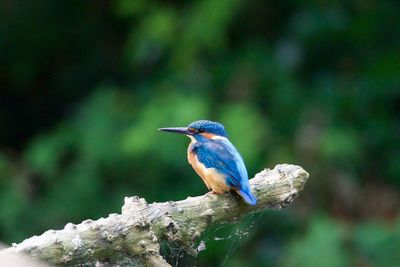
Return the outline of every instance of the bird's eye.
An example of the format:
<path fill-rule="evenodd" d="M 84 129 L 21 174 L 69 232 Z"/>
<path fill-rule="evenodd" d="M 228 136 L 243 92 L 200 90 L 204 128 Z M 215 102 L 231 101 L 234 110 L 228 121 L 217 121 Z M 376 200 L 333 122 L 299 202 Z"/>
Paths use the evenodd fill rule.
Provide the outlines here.
<path fill-rule="evenodd" d="M 203 133 L 205 131 L 203 130 L 205 129 L 202 128 L 198 129 L 199 134 L 200 133 Z"/>

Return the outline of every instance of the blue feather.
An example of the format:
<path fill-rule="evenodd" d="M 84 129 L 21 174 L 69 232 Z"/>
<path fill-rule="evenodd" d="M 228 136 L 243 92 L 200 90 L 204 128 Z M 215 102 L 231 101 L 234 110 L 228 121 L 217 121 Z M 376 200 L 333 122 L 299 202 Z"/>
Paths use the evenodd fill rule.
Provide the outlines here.
<path fill-rule="evenodd" d="M 238 192 L 242 197 L 245 201 L 251 205 L 256 205 L 257 201 L 255 197 L 250 191 L 249 189 L 243 189 Z"/>
<path fill-rule="evenodd" d="M 214 168 L 219 172 L 225 175 L 227 185 L 234 188 L 249 205 L 256 205 L 256 199 L 251 192 L 249 184 L 247 171 L 243 160 L 239 153 L 228 139 L 204 139 L 199 142 L 195 143 L 192 147 L 193 152 L 196 153 L 198 160 L 205 165 L 206 168 Z"/>

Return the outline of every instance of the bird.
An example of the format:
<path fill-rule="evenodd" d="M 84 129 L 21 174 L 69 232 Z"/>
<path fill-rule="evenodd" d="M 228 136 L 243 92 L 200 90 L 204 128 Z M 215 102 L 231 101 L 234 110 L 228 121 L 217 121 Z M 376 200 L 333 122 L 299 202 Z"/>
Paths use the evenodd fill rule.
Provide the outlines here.
<path fill-rule="evenodd" d="M 226 192 L 234 191 L 243 198 L 245 202 L 252 206 L 256 205 L 257 201 L 250 188 L 248 177 L 248 173 L 243 159 L 238 151 L 230 141 L 224 126 L 220 123 L 208 120 L 199 120 L 191 123 L 186 127 L 170 127 L 157 129 L 161 131 L 187 135 L 191 139 L 187 151 L 187 155 L 188 161 L 195 171 L 202 179 L 207 187 L 211 192 L 209 193 L 222 194 Z"/>

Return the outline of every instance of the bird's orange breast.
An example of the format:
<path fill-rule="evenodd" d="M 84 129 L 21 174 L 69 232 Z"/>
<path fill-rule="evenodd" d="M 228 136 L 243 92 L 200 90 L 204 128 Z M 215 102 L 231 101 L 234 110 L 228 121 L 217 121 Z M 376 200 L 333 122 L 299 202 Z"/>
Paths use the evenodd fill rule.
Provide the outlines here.
<path fill-rule="evenodd" d="M 193 168 L 196 172 L 202 179 L 206 185 L 208 189 L 216 193 L 221 194 L 225 192 L 230 191 L 230 187 L 226 183 L 226 179 L 225 175 L 217 172 L 215 168 L 208 168 L 198 160 L 197 156 L 191 149 L 192 142 L 189 146 L 187 154 L 189 163 L 191 164 Z"/>

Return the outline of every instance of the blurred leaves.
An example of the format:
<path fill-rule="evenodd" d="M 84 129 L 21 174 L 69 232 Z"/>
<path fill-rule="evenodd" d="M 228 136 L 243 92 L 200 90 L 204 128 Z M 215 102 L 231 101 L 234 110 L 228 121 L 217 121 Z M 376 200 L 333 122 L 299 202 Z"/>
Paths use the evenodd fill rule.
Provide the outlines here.
<path fill-rule="evenodd" d="M 136 122 L 126 133 L 124 137 L 123 144 L 126 152 L 139 157 L 144 153 L 151 151 L 156 154 L 168 156 L 174 152 L 168 150 L 168 146 L 165 147 L 167 150 L 159 150 L 167 142 L 171 142 L 171 140 L 176 140 L 178 144 L 177 136 L 170 136 L 163 133 L 157 132 L 157 128 L 165 127 L 184 126 L 189 124 L 194 118 L 199 119 L 207 117 L 209 112 L 205 102 L 201 97 L 172 94 L 163 94 L 151 100 L 146 106 L 141 109 Z M 176 146 L 174 150 L 178 148 Z"/>
<path fill-rule="evenodd" d="M 371 222 L 358 226 L 355 232 L 355 239 L 354 244 L 359 255 L 358 261 L 362 264 L 366 264 L 368 266 L 380 266 L 384 267 L 395 266 L 400 260 L 400 256 L 397 252 L 397 249 L 400 245 L 400 220 L 398 219 L 395 224 L 390 226 L 375 222 Z"/>
<path fill-rule="evenodd" d="M 343 245 L 343 238 L 344 236 L 343 229 L 338 225 L 326 218 L 320 217 L 315 217 L 307 232 L 306 236 L 293 242 L 289 245 L 286 257 L 285 256 L 283 266 L 320 266 L 335 267 L 348 266 L 348 259 L 346 254 L 346 250 Z"/>
<path fill-rule="evenodd" d="M 343 128 L 333 129 L 328 129 L 322 134 L 321 141 L 321 153 L 323 157 L 331 160 L 335 162 L 335 163 L 340 162 L 347 163 L 345 162 L 356 161 L 359 159 L 361 153 L 360 148 L 359 139 L 350 131 Z"/>

